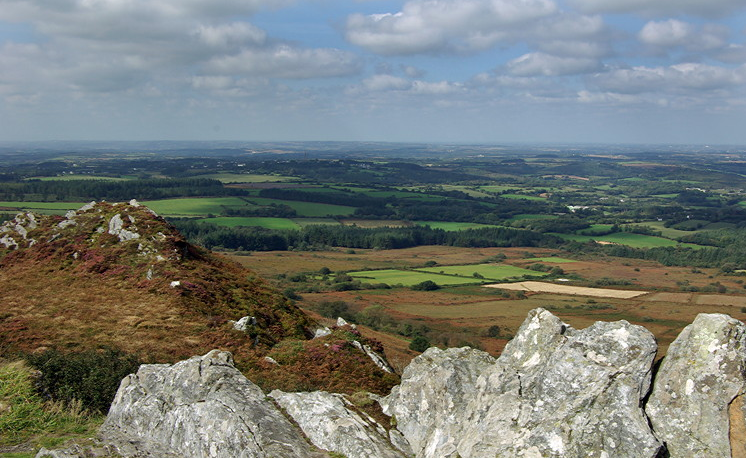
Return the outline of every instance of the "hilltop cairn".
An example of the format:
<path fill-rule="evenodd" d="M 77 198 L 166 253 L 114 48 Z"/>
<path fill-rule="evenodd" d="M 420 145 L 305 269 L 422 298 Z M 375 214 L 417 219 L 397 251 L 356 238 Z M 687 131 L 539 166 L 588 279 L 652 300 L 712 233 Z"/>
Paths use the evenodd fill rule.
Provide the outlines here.
<path fill-rule="evenodd" d="M 174 365 L 147 365 L 123 381 L 101 432 L 103 442 L 123 456 L 298 457 L 328 456 L 324 450 L 358 458 L 399 457 L 434 458 L 539 457 L 648 458 L 721 458 L 746 456 L 746 409 L 744 403 L 746 360 L 746 325 L 723 314 L 700 314 L 672 344 L 655 376 L 652 369 L 657 347 L 652 333 L 628 322 L 600 322 L 578 331 L 542 308 L 531 312 L 499 359 L 472 348 L 428 349 L 404 370 L 401 384 L 378 401 L 391 422 L 388 430 L 351 404 L 345 396 L 331 393 L 270 393 L 271 401 L 233 367 L 228 353 L 214 351 Z M 43 451 L 36 456 L 82 456 Z M 278 403 L 293 422 L 279 414 Z"/>

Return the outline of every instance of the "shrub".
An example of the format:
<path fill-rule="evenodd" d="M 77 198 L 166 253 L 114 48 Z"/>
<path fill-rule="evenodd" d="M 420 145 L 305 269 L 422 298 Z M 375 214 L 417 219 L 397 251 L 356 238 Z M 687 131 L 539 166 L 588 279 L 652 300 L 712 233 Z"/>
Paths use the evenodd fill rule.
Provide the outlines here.
<path fill-rule="evenodd" d="M 409 349 L 419 352 L 423 352 L 430 347 L 430 341 L 426 338 L 422 336 L 417 336 L 410 342 Z"/>
<path fill-rule="evenodd" d="M 40 354 L 26 356 L 27 362 L 42 373 L 37 381 L 37 388 L 43 396 L 56 401 L 62 401 L 69 404 L 79 400 L 83 408 L 103 413 L 107 412 L 122 379 L 127 375 L 136 371 L 140 363 L 136 357 L 115 349 L 107 348 L 106 349 L 64 354 L 54 350 L 50 350 Z"/>
<path fill-rule="evenodd" d="M 430 280 L 427 280 L 420 283 L 416 284 L 411 287 L 412 290 L 421 291 L 431 291 L 436 290 L 440 288 L 441 287 L 434 282 Z"/>

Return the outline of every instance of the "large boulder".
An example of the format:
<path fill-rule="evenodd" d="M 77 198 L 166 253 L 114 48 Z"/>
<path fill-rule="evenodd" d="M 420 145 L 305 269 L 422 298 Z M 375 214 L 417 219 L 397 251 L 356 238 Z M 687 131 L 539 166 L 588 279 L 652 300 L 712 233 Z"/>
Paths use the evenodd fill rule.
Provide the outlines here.
<path fill-rule="evenodd" d="M 655 383 L 646 410 L 657 436 L 666 443 L 671 458 L 725 458 L 746 456 L 743 401 L 746 364 L 746 325 L 726 315 L 718 314 L 699 314 L 693 323 L 686 327 L 670 346 L 655 379 Z"/>
<path fill-rule="evenodd" d="M 263 392 L 234 368 L 230 353 L 214 350 L 201 357 L 196 357 L 171 365 L 158 364 L 141 366 L 137 373 L 123 379 L 101 431 L 103 442 L 115 445 L 124 456 L 158 456 L 219 457 L 294 458 L 318 456 L 300 433 L 265 396 Z"/>
<path fill-rule="evenodd" d="M 387 431 L 371 417 L 362 412 L 356 411 L 353 404 L 342 395 L 320 391 L 312 392 L 288 393 L 275 390 L 269 394 L 298 425 L 313 444 L 322 449 L 339 453 L 348 457 L 365 458 L 405 458 L 405 455 L 391 445 Z"/>
<path fill-rule="evenodd" d="M 459 349 L 459 352 L 429 350 L 415 360 L 404 372 L 401 385 L 383 402 L 384 411 L 396 415 L 397 426 L 412 445 L 417 457 L 599 457 L 629 457 L 652 458 L 658 455 L 661 445 L 649 429 L 641 404 L 649 389 L 652 365 L 657 347 L 653 336 L 645 329 L 622 321 L 614 323 L 597 323 L 581 332 L 573 329 L 545 310 L 538 309 L 531 312 L 502 356 L 494 363 L 487 357 L 478 357 L 475 350 Z"/>
<path fill-rule="evenodd" d="M 457 446 L 462 436 L 465 427 L 466 409 L 470 401 L 476 394 L 476 382 L 480 375 L 495 363 L 495 359 L 485 352 L 466 347 L 443 350 L 432 347 L 416 358 L 406 367 L 402 375 L 402 383 L 393 389 L 390 395 L 380 401 L 385 414 L 393 417 L 398 429 L 408 441 L 414 453 L 419 457 L 457 457 Z"/>

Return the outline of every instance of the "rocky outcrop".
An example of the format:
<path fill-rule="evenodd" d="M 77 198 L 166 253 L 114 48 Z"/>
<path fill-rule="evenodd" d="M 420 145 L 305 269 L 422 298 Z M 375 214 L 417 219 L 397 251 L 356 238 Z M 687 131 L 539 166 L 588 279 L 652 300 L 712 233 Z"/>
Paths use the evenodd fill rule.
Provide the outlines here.
<path fill-rule="evenodd" d="M 149 364 L 124 380 L 102 430 L 105 444 L 124 456 L 178 456 L 311 457 L 325 450 L 350 457 L 417 458 L 531 458 L 550 457 L 637 458 L 746 457 L 746 420 L 744 402 L 746 378 L 746 325 L 725 315 L 700 315 L 675 341 L 651 383 L 656 344 L 651 332 L 625 321 L 597 323 L 578 331 L 544 309 L 532 310 L 499 359 L 472 348 L 428 349 L 404 370 L 401 384 L 378 401 L 394 428 L 388 431 L 341 395 L 326 392 L 292 393 L 273 391 L 270 396 L 292 420 L 293 424 L 250 382 L 233 368 L 229 353 L 215 351 L 171 366 Z"/>
<path fill-rule="evenodd" d="M 380 401 L 384 413 L 392 417 L 396 423 L 398 429 L 407 440 L 416 456 L 430 457 L 435 456 L 447 457 L 456 455 L 457 447 L 465 425 L 464 420 L 467 416 L 466 408 L 476 393 L 476 382 L 480 375 L 494 364 L 494 359 L 487 353 L 467 347 L 444 350 L 432 347 L 416 358 L 406 367 L 402 375 L 402 383 L 393 389 L 390 395 Z"/>
<path fill-rule="evenodd" d="M 356 412 L 353 405 L 342 395 L 319 391 L 306 393 L 287 393 L 276 390 L 269 394 L 295 421 L 314 445 L 322 449 L 340 453 L 348 457 L 365 458 L 402 458 L 406 457 L 389 442 L 387 431 L 371 417 L 361 412 Z"/>
<path fill-rule="evenodd" d="M 131 449 L 134 443 L 137 450 L 150 456 L 229 457 L 290 457 L 297 458 L 315 456 L 313 450 L 297 430 L 265 397 L 264 393 L 234 368 L 230 353 L 214 350 L 202 357 L 195 357 L 172 365 L 143 365 L 137 373 L 129 376 L 123 380 L 101 431 L 105 443 L 115 444 L 124 456 L 136 456 Z"/>
<path fill-rule="evenodd" d="M 518 456 L 629 457 L 656 457 L 661 446 L 649 428 L 640 404 L 648 391 L 656 346 L 653 336 L 643 328 L 624 322 L 598 323 L 580 332 L 573 329 L 545 310 L 537 309 L 531 313 L 501 357 L 496 361 L 488 355 L 471 349 L 429 350 L 415 360 L 404 372 L 401 384 L 382 403 L 385 413 L 395 415 L 398 429 L 404 434 L 418 457 L 514 457 Z"/>
<path fill-rule="evenodd" d="M 746 365 L 746 327 L 743 323 L 728 316 L 719 314 L 700 314 L 693 323 L 686 327 L 670 346 L 655 379 L 655 386 L 646 407 L 646 411 L 659 438 L 664 441 L 672 458 L 697 457 L 720 458 L 746 456 L 743 401 Z"/>

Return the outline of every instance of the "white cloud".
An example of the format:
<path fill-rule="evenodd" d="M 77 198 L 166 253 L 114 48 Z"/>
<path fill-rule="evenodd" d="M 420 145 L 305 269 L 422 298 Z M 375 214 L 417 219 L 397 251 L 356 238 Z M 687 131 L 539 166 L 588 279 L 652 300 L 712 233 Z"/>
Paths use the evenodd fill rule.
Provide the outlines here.
<path fill-rule="evenodd" d="M 510 73 L 517 76 L 555 76 L 588 73 L 594 72 L 600 70 L 601 66 L 598 60 L 586 58 L 564 57 L 560 57 L 538 52 L 534 53 L 529 53 L 512 60 L 507 64 L 507 68 Z"/>
<path fill-rule="evenodd" d="M 699 27 L 692 24 L 675 19 L 670 19 L 663 21 L 650 21 L 642 28 L 638 35 L 639 40 L 646 45 L 662 48 L 682 47 L 694 51 L 706 51 L 724 47 L 727 43 L 728 29 L 723 26 L 715 24 L 709 24 Z"/>
<path fill-rule="evenodd" d="M 696 92 L 735 88 L 746 83 L 746 65 L 734 69 L 697 63 L 685 63 L 664 67 L 646 67 L 640 66 L 629 69 L 617 69 L 604 74 L 595 75 L 594 82 L 604 91 L 625 94 L 633 94 L 650 92 L 667 93 L 679 91 L 696 91 Z"/>
<path fill-rule="evenodd" d="M 370 91 L 379 91 L 402 90 L 409 89 L 412 85 L 411 81 L 407 79 L 386 74 L 378 74 L 365 79 L 361 82 L 364 88 Z"/>
<path fill-rule="evenodd" d="M 680 15 L 685 14 L 709 17 L 720 17 L 736 11 L 741 10 L 745 7 L 743 0 L 570 0 L 570 4 L 587 13 L 636 13 L 646 15 Z"/>
<path fill-rule="evenodd" d="M 346 38 L 352 43 L 382 55 L 403 55 L 423 53 L 456 52 L 472 52 L 487 49 L 499 42 L 508 39 L 533 21 L 555 14 L 558 8 L 552 0 L 411 0 L 405 3 L 401 12 L 369 15 L 355 14 L 348 17 L 346 25 Z"/>
<path fill-rule="evenodd" d="M 223 24 L 216 26 L 211 26 L 202 24 L 198 26 L 196 34 L 202 42 L 209 46 L 227 48 L 249 44 L 254 45 L 260 45 L 264 43 L 267 35 L 265 31 L 248 23 L 238 22 L 233 23 Z"/>
<path fill-rule="evenodd" d="M 211 72 L 217 74 L 241 74 L 245 75 L 297 79 L 340 76 L 356 74 L 361 70 L 361 64 L 355 55 L 347 52 L 334 49 L 307 49 L 286 45 L 280 45 L 267 48 L 247 49 L 237 54 L 217 57 L 206 64 L 206 68 Z"/>

